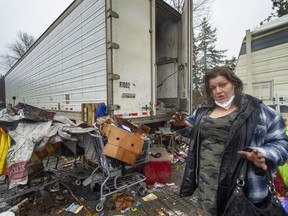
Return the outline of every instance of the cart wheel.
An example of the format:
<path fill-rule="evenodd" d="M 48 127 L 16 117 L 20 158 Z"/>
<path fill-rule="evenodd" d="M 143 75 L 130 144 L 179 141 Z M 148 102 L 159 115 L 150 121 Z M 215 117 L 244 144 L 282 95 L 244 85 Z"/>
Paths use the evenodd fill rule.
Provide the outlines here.
<path fill-rule="evenodd" d="M 56 182 L 56 183 L 52 185 L 52 189 L 55 190 L 59 190 L 60 186 L 59 182 Z"/>
<path fill-rule="evenodd" d="M 76 181 L 75 179 L 75 184 L 78 186 L 82 185 L 81 184 L 81 180 L 77 179 Z"/>
<path fill-rule="evenodd" d="M 102 211 L 104 207 L 103 203 L 99 202 L 101 203 L 96 204 L 95 209 L 97 212 L 101 212 Z"/>

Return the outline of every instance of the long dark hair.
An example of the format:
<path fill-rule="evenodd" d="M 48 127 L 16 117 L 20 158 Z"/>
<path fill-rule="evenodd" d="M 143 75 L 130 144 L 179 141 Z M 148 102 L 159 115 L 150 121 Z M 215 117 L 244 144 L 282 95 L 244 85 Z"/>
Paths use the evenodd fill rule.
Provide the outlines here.
<path fill-rule="evenodd" d="M 216 66 L 211 69 L 207 71 L 204 77 L 205 90 L 206 92 L 207 99 L 211 98 L 211 90 L 209 84 L 209 80 L 216 78 L 218 76 L 222 76 L 224 77 L 234 85 L 235 96 L 241 95 L 243 91 L 243 83 L 228 67 L 224 66 Z"/>

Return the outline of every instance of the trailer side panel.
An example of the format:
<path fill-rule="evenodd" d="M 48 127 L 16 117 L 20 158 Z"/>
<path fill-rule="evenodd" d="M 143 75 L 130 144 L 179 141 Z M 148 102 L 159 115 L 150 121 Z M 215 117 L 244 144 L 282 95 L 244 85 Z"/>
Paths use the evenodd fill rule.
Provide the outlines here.
<path fill-rule="evenodd" d="M 13 68 L 9 72 L 6 76 L 6 86 L 7 96 L 6 100 L 11 103 L 12 97 L 16 96 L 16 102 L 22 102 L 46 109 L 51 109 L 75 111 L 81 111 L 81 103 L 98 102 L 105 102 L 107 97 L 106 94 L 106 49 L 105 26 L 105 0 L 100 0 L 96 1 L 90 0 L 80 1 L 81 3 L 65 17 L 57 18 L 62 20 L 56 27 L 52 25 L 53 29 L 49 29 L 40 37 L 41 43 L 36 43 L 30 53 L 26 56 Z"/>

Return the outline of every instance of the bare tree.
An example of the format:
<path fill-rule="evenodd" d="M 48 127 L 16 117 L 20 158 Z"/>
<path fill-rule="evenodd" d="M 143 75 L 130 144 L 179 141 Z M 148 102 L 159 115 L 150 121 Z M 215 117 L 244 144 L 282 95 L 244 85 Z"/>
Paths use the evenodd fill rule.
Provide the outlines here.
<path fill-rule="evenodd" d="M 9 70 L 25 53 L 32 45 L 35 41 L 34 37 L 25 32 L 18 31 L 17 38 L 14 43 L 9 43 L 7 44 L 8 52 L 7 54 L 1 54 L 0 57 L 0 67 L 5 70 Z"/>
<path fill-rule="evenodd" d="M 214 1 L 215 0 L 193 0 L 193 23 L 194 29 L 198 29 L 201 25 L 202 21 L 204 17 L 208 20 L 210 20 L 209 15 L 210 17 L 210 12 L 211 6 Z M 185 0 L 165 0 L 165 1 L 179 12 L 182 13 L 183 8 Z"/>
<path fill-rule="evenodd" d="M 0 55 L 0 68 L 4 70 L 5 71 L 9 70 L 14 64 L 18 59 L 15 58 L 15 57 L 8 54 L 4 54 L 6 55 Z"/>
<path fill-rule="evenodd" d="M 193 3 L 193 25 L 194 30 L 200 28 L 202 24 L 202 22 L 204 18 L 208 21 L 209 21 L 211 17 L 210 18 L 211 10 L 211 6 L 214 1 L 215 0 L 194 0 Z"/>
<path fill-rule="evenodd" d="M 183 8 L 184 2 L 184 0 L 164 0 L 169 4 L 175 9 L 179 12 L 181 13 Z"/>

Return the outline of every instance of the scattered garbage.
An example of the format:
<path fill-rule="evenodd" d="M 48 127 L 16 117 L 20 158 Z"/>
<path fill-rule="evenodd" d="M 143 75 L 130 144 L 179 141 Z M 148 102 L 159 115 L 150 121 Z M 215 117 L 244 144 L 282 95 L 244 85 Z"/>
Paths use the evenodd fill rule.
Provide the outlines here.
<path fill-rule="evenodd" d="M 46 213 L 53 215 L 60 215 L 64 212 L 78 213 L 84 209 L 87 216 L 91 216 L 100 214 L 104 215 L 103 208 L 107 197 L 114 197 L 114 207 L 121 213 L 138 211 L 141 202 L 135 200 L 141 195 L 145 201 L 157 200 L 157 196 L 149 191 L 145 182 L 146 178 L 140 171 L 142 167 L 149 159 L 150 149 L 155 145 L 159 145 L 159 134 L 155 133 L 147 126 L 140 126 L 124 119 L 109 116 L 99 117 L 94 125 L 89 125 L 82 123 L 78 125 L 69 119 L 53 112 L 49 112 L 26 104 L 19 103 L 15 106 L 0 111 L 0 128 L 1 144 L 0 149 L 3 153 L 0 157 L 0 212 L 5 212 L 11 209 L 14 214 L 24 214 L 32 208 L 38 210 L 39 214 Z M 185 162 L 185 144 L 181 146 L 175 146 L 174 153 L 170 152 L 177 161 Z M 84 200 L 95 201 L 95 209 L 89 209 L 83 202 Z M 158 152 L 150 154 L 154 158 L 162 158 L 163 154 Z M 159 188 L 170 185 L 155 182 L 154 187 Z M 111 154 L 111 148 L 117 151 Z"/>
<path fill-rule="evenodd" d="M 66 211 L 72 213 L 76 214 L 82 210 L 84 206 L 73 203 L 67 208 L 66 207 Z"/>
<path fill-rule="evenodd" d="M 130 211 L 130 207 L 128 207 L 122 210 L 121 209 L 121 213 L 126 213 Z"/>
<path fill-rule="evenodd" d="M 142 201 L 146 201 L 145 202 L 154 200 L 158 198 L 155 194 L 151 193 L 142 198 L 144 200 Z"/>
<path fill-rule="evenodd" d="M 112 201 L 114 202 L 116 211 L 123 213 L 122 211 L 128 212 L 127 208 L 128 209 L 130 210 L 130 206 L 131 206 L 135 203 L 135 199 L 134 198 L 130 196 L 125 193 L 121 192 L 116 192 L 118 193 L 113 194 L 111 198 Z"/>
<path fill-rule="evenodd" d="M 156 153 L 149 152 L 151 153 L 148 153 L 152 156 L 156 158 L 160 158 L 162 155 L 160 152 Z"/>
<path fill-rule="evenodd" d="M 130 209 L 132 212 L 136 212 L 138 209 L 138 207 L 142 204 L 140 203 L 142 202 L 138 201 L 134 204 L 136 205 L 131 206 Z"/>
<path fill-rule="evenodd" d="M 165 184 L 160 184 L 162 183 L 155 182 L 154 185 L 155 188 L 161 188 L 165 186 Z"/>

